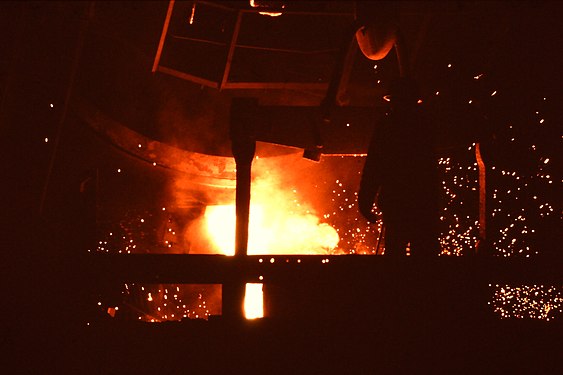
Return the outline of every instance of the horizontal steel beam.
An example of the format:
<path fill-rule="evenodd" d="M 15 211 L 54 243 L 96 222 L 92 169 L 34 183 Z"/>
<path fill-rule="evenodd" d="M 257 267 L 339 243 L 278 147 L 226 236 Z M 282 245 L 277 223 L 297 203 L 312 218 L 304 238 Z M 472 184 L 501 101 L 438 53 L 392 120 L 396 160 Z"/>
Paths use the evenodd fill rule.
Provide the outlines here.
<path fill-rule="evenodd" d="M 504 283 L 529 285 L 538 284 L 563 285 L 562 259 L 549 257 L 524 258 L 476 257 L 440 257 L 428 259 L 419 259 L 408 257 L 396 259 L 378 256 L 343 255 L 339 256 L 303 255 L 272 255 L 237 257 L 217 255 L 167 254 L 126 254 L 122 255 L 94 254 L 88 262 L 90 269 L 95 277 L 119 282 L 217 284 L 227 283 L 240 277 L 247 282 L 257 282 L 281 284 L 288 282 L 318 283 L 320 279 L 329 282 L 344 281 L 358 283 L 392 282 L 394 280 L 402 280 L 406 282 L 442 281 L 446 283 Z"/>

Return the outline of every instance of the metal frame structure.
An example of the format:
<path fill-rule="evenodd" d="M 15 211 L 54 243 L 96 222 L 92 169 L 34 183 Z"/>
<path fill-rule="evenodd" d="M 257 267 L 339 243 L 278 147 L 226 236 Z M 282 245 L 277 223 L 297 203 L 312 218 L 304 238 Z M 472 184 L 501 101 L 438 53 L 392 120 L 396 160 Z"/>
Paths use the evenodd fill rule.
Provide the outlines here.
<path fill-rule="evenodd" d="M 182 79 L 209 87 L 221 90 L 228 89 L 258 89 L 281 90 L 317 90 L 326 91 L 330 84 L 319 82 L 234 82 L 229 80 L 234 55 L 237 48 L 252 49 L 264 49 L 259 47 L 240 44 L 238 40 L 243 17 L 244 14 L 256 14 L 262 11 L 255 9 L 235 9 L 228 6 L 206 1 L 194 1 L 194 5 L 203 5 L 237 13 L 234 27 L 231 38 L 228 44 L 215 42 L 209 40 L 194 38 L 181 38 L 200 43 L 221 45 L 228 49 L 225 63 L 222 74 L 219 80 L 215 81 L 204 78 L 161 65 L 161 59 L 166 40 L 169 35 L 169 29 L 170 23 L 174 10 L 175 0 L 170 0 L 159 43 L 154 60 L 152 68 L 153 73 L 158 72 L 170 75 Z M 353 13 L 333 12 L 310 12 L 288 11 L 283 14 L 296 15 L 313 15 L 343 17 L 353 17 Z M 304 51 L 284 49 L 271 49 L 280 52 L 285 52 L 301 54 L 305 53 L 328 52 L 332 51 Z"/>

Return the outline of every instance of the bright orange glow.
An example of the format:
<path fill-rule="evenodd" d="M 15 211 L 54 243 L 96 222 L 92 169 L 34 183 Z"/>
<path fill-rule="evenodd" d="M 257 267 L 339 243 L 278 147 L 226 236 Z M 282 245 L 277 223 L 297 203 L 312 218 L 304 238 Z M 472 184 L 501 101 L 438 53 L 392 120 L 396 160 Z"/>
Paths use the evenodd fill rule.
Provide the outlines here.
<path fill-rule="evenodd" d="M 260 15 L 265 15 L 273 17 L 276 17 L 282 15 L 282 12 L 259 12 Z M 254 8 L 261 6 L 254 1 L 255 0 L 250 0 L 249 3 L 250 6 Z M 283 8 L 286 6 L 284 5 L 281 7 Z"/>
<path fill-rule="evenodd" d="M 264 318 L 263 297 L 263 292 L 262 288 L 263 284 L 259 283 L 247 283 L 246 287 L 244 305 L 245 317 L 249 319 Z"/>
<path fill-rule="evenodd" d="M 217 249 L 220 253 L 231 256 L 235 254 L 235 247 L 236 211 L 235 204 L 229 205 L 221 205 L 209 206 L 206 208 L 205 217 L 206 227 L 209 235 Z M 263 247 L 263 242 L 267 237 L 267 233 L 261 229 L 265 229 L 261 227 L 262 219 L 262 206 L 252 204 L 250 210 L 249 239 L 249 255 L 251 249 L 255 249 Z M 255 231 L 257 235 L 252 236 Z"/>
<path fill-rule="evenodd" d="M 251 205 L 250 210 L 248 255 L 287 254 L 326 254 L 337 246 L 339 237 L 335 229 L 328 224 L 320 223 L 318 218 L 311 214 L 300 214 L 279 212 L 280 208 L 272 215 L 271 211 L 275 207 L 266 207 L 259 203 Z M 227 255 L 234 255 L 235 229 L 236 224 L 235 205 L 207 206 L 205 214 L 206 229 L 211 240 L 219 253 Z"/>
<path fill-rule="evenodd" d="M 273 17 L 281 16 L 283 14 L 280 12 L 259 12 L 260 15 L 264 15 L 268 16 Z"/>

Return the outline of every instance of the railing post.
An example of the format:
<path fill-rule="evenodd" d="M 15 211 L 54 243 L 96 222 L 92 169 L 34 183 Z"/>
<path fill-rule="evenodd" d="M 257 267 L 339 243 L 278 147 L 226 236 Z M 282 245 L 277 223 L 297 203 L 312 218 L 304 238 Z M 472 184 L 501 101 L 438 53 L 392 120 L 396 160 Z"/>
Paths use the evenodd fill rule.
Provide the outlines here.
<path fill-rule="evenodd" d="M 476 252 L 482 254 L 488 251 L 487 237 L 486 220 L 486 166 L 482 156 L 481 148 L 481 144 L 477 143 L 475 146 L 475 150 L 476 160 L 478 165 L 479 177 L 479 239 L 476 248 Z"/>

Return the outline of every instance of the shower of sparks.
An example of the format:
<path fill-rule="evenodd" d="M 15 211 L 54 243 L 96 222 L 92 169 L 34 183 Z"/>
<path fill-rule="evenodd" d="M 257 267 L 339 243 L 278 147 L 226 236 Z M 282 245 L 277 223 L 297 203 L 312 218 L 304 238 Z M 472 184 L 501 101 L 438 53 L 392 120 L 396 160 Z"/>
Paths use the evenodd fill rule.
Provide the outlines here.
<path fill-rule="evenodd" d="M 120 314 L 136 320 L 148 322 L 159 322 L 171 320 L 192 319 L 208 319 L 210 315 L 220 315 L 220 305 L 218 301 L 220 293 L 219 285 L 149 284 L 128 283 L 122 286 L 121 297 L 121 311 L 108 310 L 111 305 L 97 302 L 103 311 L 112 312 L 113 316 Z M 153 252 L 162 253 L 174 252 L 179 242 L 176 221 L 169 215 L 163 214 L 161 210 L 154 213 L 143 211 L 141 212 L 132 212 L 121 220 L 118 226 L 107 232 L 98 243 L 97 252 L 117 254 L 146 253 L 149 249 Z"/>
<path fill-rule="evenodd" d="M 549 102 L 546 97 L 541 96 L 527 126 L 505 123 L 496 134 L 493 155 L 508 154 L 526 158 L 525 163 L 502 163 L 486 154 L 485 162 L 487 170 L 488 208 L 487 236 L 493 256 L 512 257 L 532 257 L 544 251 L 539 240 L 547 234 L 546 229 L 561 224 L 562 210 L 552 201 L 563 181 L 555 169 L 554 156 L 530 135 L 554 127 L 541 106 Z M 327 205 L 316 213 L 321 223 L 336 229 L 339 240 L 337 246 L 326 251 L 327 255 L 346 254 L 384 254 L 385 239 L 380 237 L 383 225 L 382 220 L 369 224 L 359 215 L 357 205 L 357 186 L 365 155 L 330 157 L 335 164 L 328 170 L 353 172 L 355 178 L 339 177 L 337 172 L 315 182 L 312 188 L 323 192 Z M 437 164 L 442 176 L 441 251 L 441 256 L 460 256 L 475 249 L 479 233 L 479 174 L 473 144 L 461 148 L 451 155 L 441 157 Z M 189 318 L 205 319 L 221 310 L 215 306 L 219 286 L 124 284 L 122 306 L 98 302 L 100 308 L 113 314 L 134 314 L 138 320 L 152 322 Z M 160 212 L 131 214 L 122 220 L 117 228 L 111 227 L 98 243 L 97 252 L 126 254 L 153 251 L 165 253 L 188 251 L 181 224 L 163 207 Z M 490 303 L 494 312 L 503 317 L 552 320 L 563 311 L 563 289 L 559 286 L 533 285 L 495 285 Z M 485 100 L 502 100 L 501 90 L 489 86 L 481 96 L 466 97 L 467 103 L 480 107 Z M 292 186 L 288 189 L 292 192 L 296 209 L 308 203 L 302 200 L 300 186 Z M 478 85 L 488 85 L 490 77 L 483 72 L 467 78 Z M 447 92 L 434 89 L 431 96 L 442 101 Z M 375 248 L 380 239 L 380 250 Z M 563 137 L 559 136 L 558 141 L 562 143 Z"/>
<path fill-rule="evenodd" d="M 502 318 L 539 319 L 548 321 L 553 320 L 556 315 L 563 313 L 563 289 L 552 286 L 536 285 L 507 286 L 509 285 L 495 285 L 494 287 L 490 285 L 495 293 L 492 300 L 489 304 L 498 315 Z"/>
<path fill-rule="evenodd" d="M 125 307 L 129 307 L 129 314 L 136 317 L 137 320 L 149 322 L 157 322 L 187 319 L 201 319 L 206 320 L 212 315 L 219 315 L 220 307 L 214 304 L 209 305 L 206 299 L 205 295 L 215 295 L 220 288 L 214 285 L 194 285 L 172 284 L 142 285 L 141 284 L 125 284 L 122 293 Z"/>
<path fill-rule="evenodd" d="M 324 214 L 323 219 L 335 226 L 340 238 L 338 249 L 334 254 L 375 254 L 375 246 L 377 236 L 382 228 L 382 220 L 380 219 L 375 223 L 367 223 L 363 218 L 358 215 L 357 194 L 357 188 L 349 186 L 337 178 L 331 186 L 331 201 L 333 210 Z"/>
<path fill-rule="evenodd" d="M 461 161 L 454 162 L 451 158 L 441 158 L 438 163 L 443 177 L 442 186 L 444 196 L 442 212 L 440 218 L 442 225 L 442 232 L 440 236 L 442 255 L 453 255 L 458 256 L 475 248 L 478 237 L 478 210 L 476 209 L 478 185 L 477 162 L 470 163 L 472 155 L 470 147 L 468 152 L 463 155 L 465 163 Z"/>

